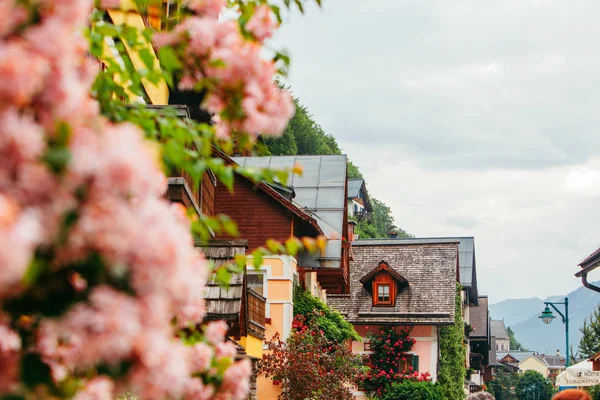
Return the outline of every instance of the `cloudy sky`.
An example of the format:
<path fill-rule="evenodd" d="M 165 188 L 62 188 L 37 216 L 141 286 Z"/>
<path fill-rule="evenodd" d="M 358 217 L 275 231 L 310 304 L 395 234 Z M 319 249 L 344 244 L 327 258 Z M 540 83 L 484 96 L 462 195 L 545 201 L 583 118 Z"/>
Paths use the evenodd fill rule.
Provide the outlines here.
<path fill-rule="evenodd" d="M 600 28 L 600 3 L 596 0 L 515 0 L 493 1 L 469 0 L 324 0 L 323 10 L 309 6 L 304 16 L 293 14 L 272 45 L 286 47 L 293 57 L 289 82 L 295 95 L 301 99 L 327 133 L 334 135 L 350 158 L 358 164 L 366 178 L 371 194 L 391 206 L 397 225 L 419 237 L 457 235 L 475 235 L 480 293 L 489 295 L 492 303 L 506 298 L 563 295 L 581 284 L 574 276 L 579 261 L 600 245 Z"/>

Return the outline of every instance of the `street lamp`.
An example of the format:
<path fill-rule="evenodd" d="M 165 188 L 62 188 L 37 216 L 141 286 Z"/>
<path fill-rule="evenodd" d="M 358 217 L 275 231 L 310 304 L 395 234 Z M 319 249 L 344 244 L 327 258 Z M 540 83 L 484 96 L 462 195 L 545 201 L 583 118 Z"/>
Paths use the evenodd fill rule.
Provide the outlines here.
<path fill-rule="evenodd" d="M 566 296 L 564 302 L 544 302 L 545 306 L 544 310 L 539 317 L 544 324 L 550 324 L 556 317 L 550 309 L 551 306 L 561 317 L 562 321 L 565 325 L 566 349 L 566 367 L 570 366 L 569 365 L 569 330 L 568 307 L 568 299 Z M 564 305 L 565 310 L 564 315 L 555 305 Z"/>

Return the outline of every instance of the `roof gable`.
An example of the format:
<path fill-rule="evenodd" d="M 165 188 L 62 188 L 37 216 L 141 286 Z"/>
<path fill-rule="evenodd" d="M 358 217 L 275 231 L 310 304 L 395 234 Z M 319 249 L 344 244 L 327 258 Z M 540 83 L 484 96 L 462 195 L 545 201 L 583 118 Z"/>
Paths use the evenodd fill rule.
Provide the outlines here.
<path fill-rule="evenodd" d="M 407 324 L 435 325 L 452 324 L 454 320 L 456 287 L 457 242 L 442 241 L 435 243 L 412 243 L 408 241 L 389 241 L 383 244 L 376 241 L 372 244 L 362 243 L 355 247 L 353 242 L 354 259 L 350 262 L 350 294 L 328 294 L 327 300 L 328 304 L 343 314 L 348 321 L 355 324 Z M 373 266 L 379 264 L 382 260 L 386 260 L 386 264 L 409 283 L 403 290 L 398 292 L 394 307 L 378 307 L 373 305 L 371 293 L 363 286 L 361 279 L 373 271 Z"/>
<path fill-rule="evenodd" d="M 491 336 L 493 336 L 497 339 L 509 339 L 509 337 L 503 320 L 491 320 Z"/>
<path fill-rule="evenodd" d="M 370 283 L 377 275 L 383 271 L 387 272 L 390 276 L 400 284 L 408 284 L 408 281 L 398 272 L 391 268 L 385 261 L 381 261 L 376 267 L 364 276 L 359 280 L 366 288 Z"/>

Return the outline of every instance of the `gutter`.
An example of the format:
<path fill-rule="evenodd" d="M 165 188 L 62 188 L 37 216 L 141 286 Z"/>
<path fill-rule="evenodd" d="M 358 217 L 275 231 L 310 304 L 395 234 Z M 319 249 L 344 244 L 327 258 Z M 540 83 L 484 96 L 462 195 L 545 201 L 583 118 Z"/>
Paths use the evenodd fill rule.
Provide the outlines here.
<path fill-rule="evenodd" d="M 580 277 L 582 280 L 583 285 L 587 288 L 596 292 L 600 293 L 600 287 L 594 285 L 588 281 L 587 277 L 588 273 L 600 266 L 600 264 L 595 264 L 584 268 L 580 271 L 575 274 L 576 277 Z"/>

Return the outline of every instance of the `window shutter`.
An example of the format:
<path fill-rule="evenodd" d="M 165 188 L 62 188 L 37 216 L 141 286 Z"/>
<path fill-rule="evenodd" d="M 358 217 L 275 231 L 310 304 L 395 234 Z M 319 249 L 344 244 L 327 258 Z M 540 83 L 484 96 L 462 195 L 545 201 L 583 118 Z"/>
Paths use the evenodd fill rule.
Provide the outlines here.
<path fill-rule="evenodd" d="M 417 355 L 412 355 L 412 365 L 413 371 L 418 371 L 419 369 L 419 356 Z"/>

